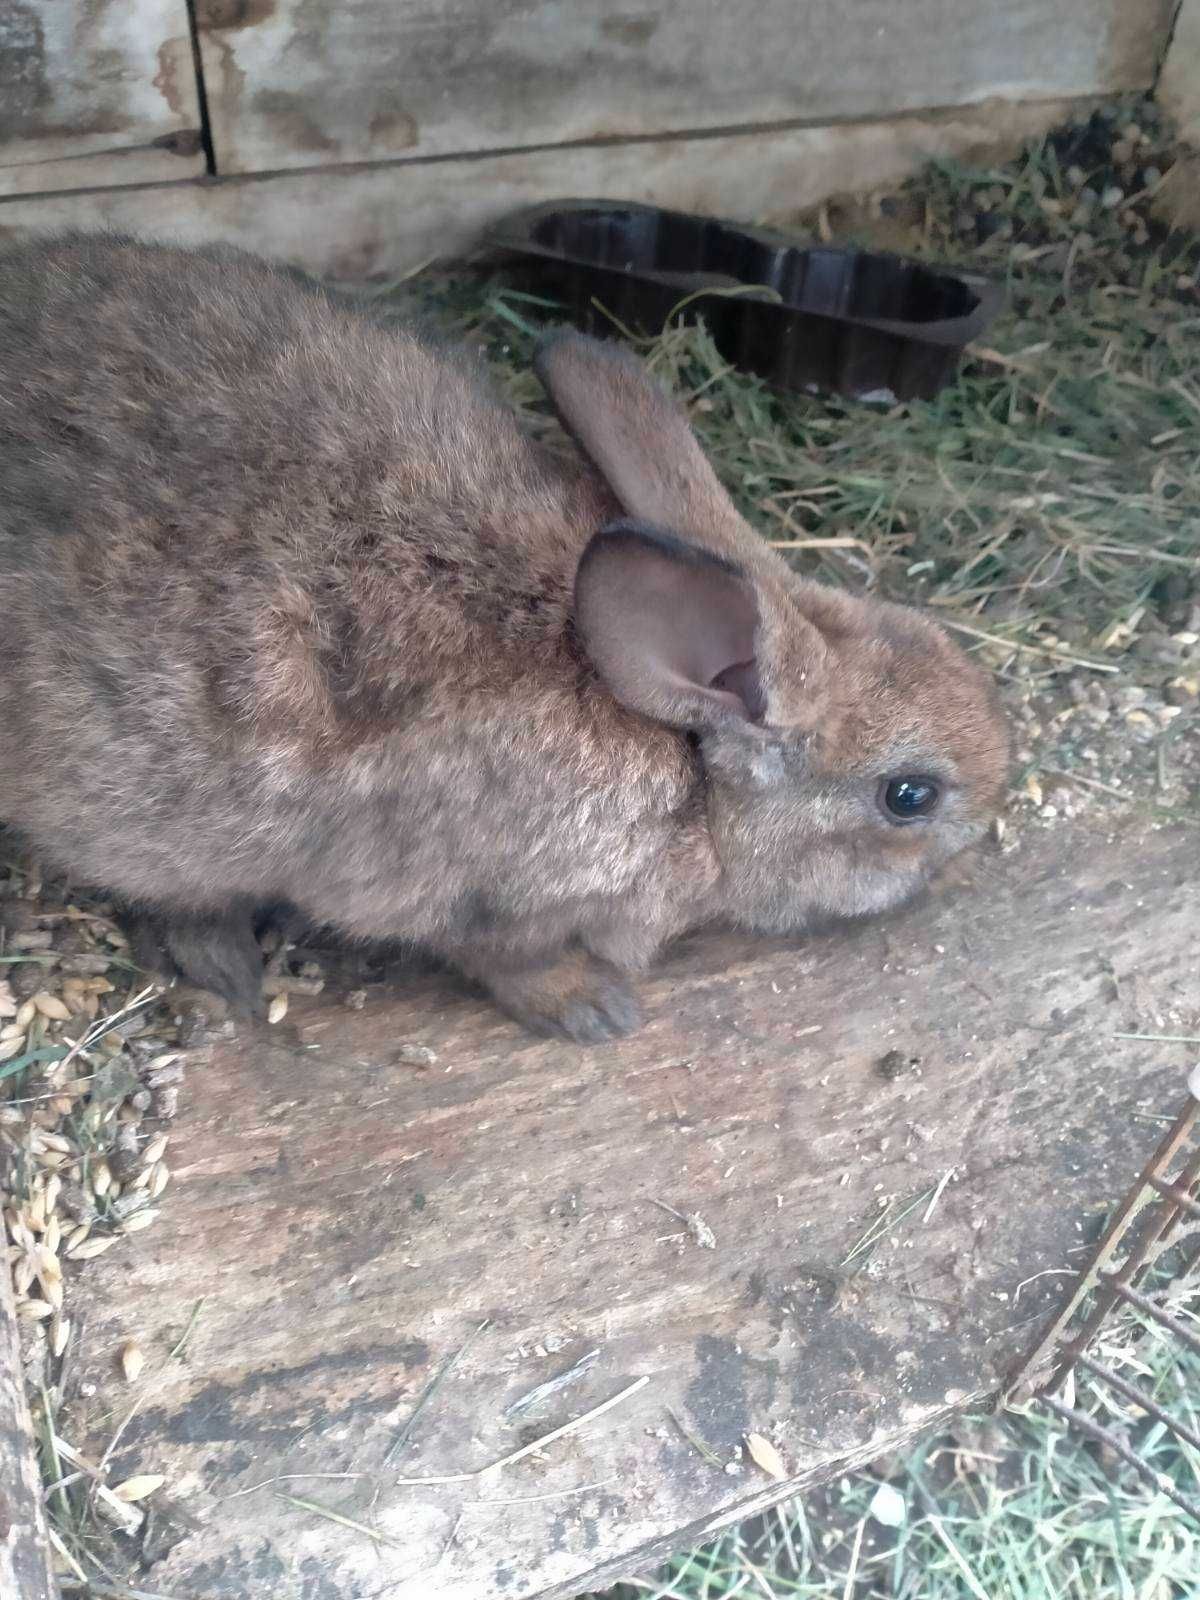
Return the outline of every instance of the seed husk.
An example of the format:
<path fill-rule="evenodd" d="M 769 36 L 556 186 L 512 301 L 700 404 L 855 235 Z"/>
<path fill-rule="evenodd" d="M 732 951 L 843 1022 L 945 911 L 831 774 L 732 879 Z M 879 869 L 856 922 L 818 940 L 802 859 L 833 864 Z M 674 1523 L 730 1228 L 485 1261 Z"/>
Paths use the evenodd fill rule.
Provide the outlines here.
<path fill-rule="evenodd" d="M 38 1276 L 44 1282 L 62 1282 L 62 1268 L 57 1256 L 42 1245 L 38 1247 L 36 1259 Z"/>
<path fill-rule="evenodd" d="M 48 1129 L 38 1129 L 37 1134 L 38 1142 L 47 1150 L 69 1155 L 75 1153 L 75 1148 L 69 1139 Z"/>
<path fill-rule="evenodd" d="M 122 1233 L 132 1233 L 140 1231 L 150 1226 L 157 1218 L 159 1214 L 156 1209 L 147 1208 L 138 1211 L 126 1218 L 121 1225 Z"/>
<path fill-rule="evenodd" d="M 783 1459 L 777 1447 L 768 1439 L 757 1433 L 748 1433 L 745 1437 L 747 1450 L 755 1464 L 769 1476 L 777 1480 L 785 1479 L 788 1475 Z"/>
<path fill-rule="evenodd" d="M 149 1142 L 141 1153 L 141 1159 L 146 1166 L 152 1166 L 163 1158 L 170 1136 L 166 1133 L 160 1133 Z"/>
<path fill-rule="evenodd" d="M 112 1489 L 112 1494 L 125 1503 L 137 1502 L 147 1497 L 161 1487 L 167 1481 L 164 1474 L 142 1474 L 130 1477 Z"/>
<path fill-rule="evenodd" d="M 41 990 L 31 997 L 34 1006 L 37 1012 L 48 1020 L 59 1021 L 69 1021 L 72 1013 L 62 999 L 46 990 Z"/>
<path fill-rule="evenodd" d="M 106 1235 L 86 1239 L 74 1248 L 67 1251 L 67 1259 L 74 1261 L 89 1260 L 101 1255 L 118 1242 L 117 1235 Z"/>
<path fill-rule="evenodd" d="M 42 1320 L 52 1316 L 56 1308 L 53 1304 L 46 1300 L 37 1298 L 29 1298 L 21 1301 L 17 1308 L 17 1315 L 27 1320 Z"/>

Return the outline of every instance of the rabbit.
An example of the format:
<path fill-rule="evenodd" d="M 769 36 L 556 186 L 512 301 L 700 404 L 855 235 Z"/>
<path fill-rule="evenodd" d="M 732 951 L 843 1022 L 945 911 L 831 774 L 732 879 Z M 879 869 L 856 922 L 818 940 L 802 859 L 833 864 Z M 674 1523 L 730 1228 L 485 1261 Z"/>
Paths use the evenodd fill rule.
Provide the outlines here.
<path fill-rule="evenodd" d="M 262 961 L 254 920 L 279 903 L 353 941 L 403 940 L 455 966 L 530 1030 L 592 1044 L 627 1034 L 640 1022 L 635 981 L 670 939 L 711 923 L 785 936 L 898 907 L 989 826 L 1005 784 L 1009 740 L 990 679 L 940 628 L 913 611 L 800 578 L 736 512 L 679 408 L 626 348 L 561 330 L 542 339 L 533 364 L 572 446 L 533 440 L 464 353 L 336 302 L 321 287 L 224 246 L 193 251 L 108 236 L 69 236 L 21 247 L 0 262 L 0 813 L 47 863 L 116 897 L 162 972 L 216 992 L 243 1014 L 261 1008 Z"/>

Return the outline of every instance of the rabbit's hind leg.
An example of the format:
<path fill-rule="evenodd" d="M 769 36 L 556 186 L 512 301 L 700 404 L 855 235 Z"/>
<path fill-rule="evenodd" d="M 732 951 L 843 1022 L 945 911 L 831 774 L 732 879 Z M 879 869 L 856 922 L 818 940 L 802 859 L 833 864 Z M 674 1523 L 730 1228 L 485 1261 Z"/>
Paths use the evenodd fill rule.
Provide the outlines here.
<path fill-rule="evenodd" d="M 234 902 L 226 910 L 195 913 L 140 905 L 126 909 L 124 918 L 134 959 L 141 967 L 170 981 L 177 979 L 220 998 L 238 1015 L 260 1018 L 266 1013 L 262 990 L 264 955 L 255 935 L 255 909 L 250 902 Z"/>

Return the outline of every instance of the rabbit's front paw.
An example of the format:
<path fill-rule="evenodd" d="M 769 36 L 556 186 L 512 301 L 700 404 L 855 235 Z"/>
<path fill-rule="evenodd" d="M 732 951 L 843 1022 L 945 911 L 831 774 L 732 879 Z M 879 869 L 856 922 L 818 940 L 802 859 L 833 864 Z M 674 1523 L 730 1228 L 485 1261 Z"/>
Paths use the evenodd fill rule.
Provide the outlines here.
<path fill-rule="evenodd" d="M 483 978 L 497 1004 L 531 1031 L 544 1036 L 564 1038 L 583 1044 L 605 1043 L 634 1031 L 640 1025 L 640 1009 L 629 983 L 617 969 L 577 952 L 571 952 L 551 965 L 486 973 Z"/>

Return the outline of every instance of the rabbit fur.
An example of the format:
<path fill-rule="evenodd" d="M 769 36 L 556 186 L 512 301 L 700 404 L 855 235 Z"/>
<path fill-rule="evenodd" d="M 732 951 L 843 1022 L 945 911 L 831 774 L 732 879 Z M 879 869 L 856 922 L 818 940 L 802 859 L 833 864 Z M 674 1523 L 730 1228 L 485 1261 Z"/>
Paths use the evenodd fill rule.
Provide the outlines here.
<path fill-rule="evenodd" d="M 639 1016 L 630 981 L 674 935 L 714 921 L 785 934 L 899 905 L 988 827 L 1005 781 L 1008 738 L 987 677 L 941 629 L 909 609 L 849 595 L 797 577 L 739 517 L 676 405 L 626 350 L 566 332 L 543 341 L 534 366 L 576 448 L 569 458 L 531 439 L 466 356 L 337 303 L 317 287 L 230 249 L 191 250 L 75 235 L 23 247 L 0 261 L 0 812 L 48 863 L 119 898 L 168 969 L 253 1011 L 262 986 L 254 917 L 280 901 L 352 939 L 403 939 L 451 961 L 530 1028 L 595 1042 L 630 1030 Z M 883 809 L 880 786 L 912 774 L 939 787 L 934 812 L 901 824 Z"/>

